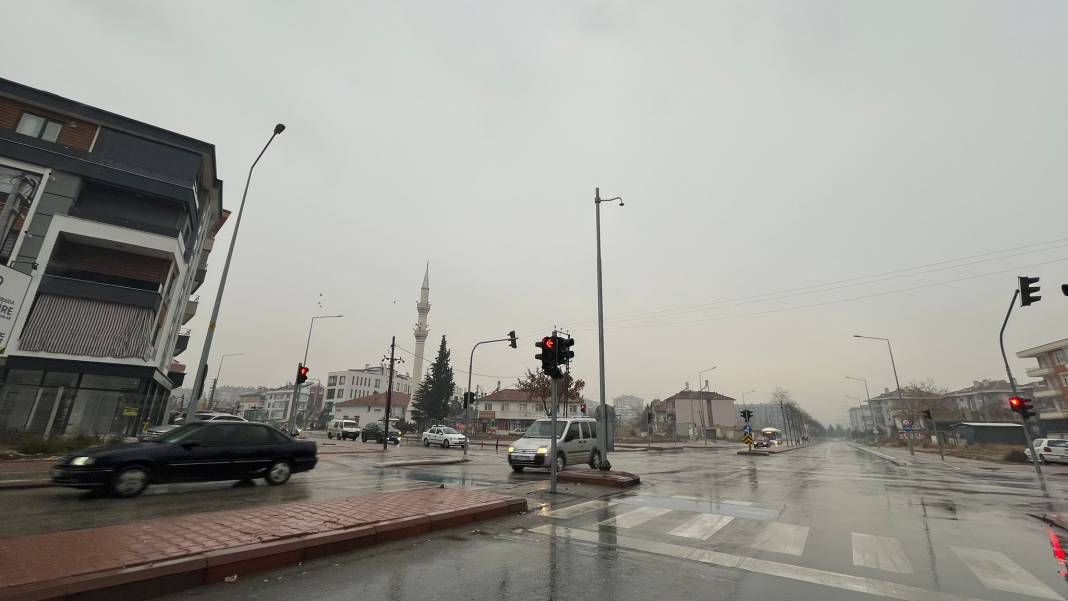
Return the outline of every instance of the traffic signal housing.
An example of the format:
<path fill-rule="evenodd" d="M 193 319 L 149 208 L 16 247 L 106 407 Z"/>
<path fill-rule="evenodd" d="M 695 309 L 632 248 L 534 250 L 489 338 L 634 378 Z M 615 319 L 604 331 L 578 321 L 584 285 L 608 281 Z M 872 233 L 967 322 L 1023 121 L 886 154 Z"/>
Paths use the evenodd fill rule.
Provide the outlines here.
<path fill-rule="evenodd" d="M 569 364 L 571 360 L 575 355 L 574 351 L 569 349 L 571 349 L 575 342 L 573 338 L 567 337 L 569 338 L 558 338 L 558 363 L 563 364 Z"/>
<path fill-rule="evenodd" d="M 514 349 L 517 348 L 517 341 L 516 332 L 513 330 L 508 333 L 509 343 L 510 347 Z"/>
<path fill-rule="evenodd" d="M 1021 306 L 1025 307 L 1041 300 L 1042 297 L 1037 294 L 1041 287 L 1034 285 L 1038 283 L 1040 278 L 1035 277 L 1019 276 L 1019 289 L 1021 297 Z"/>
<path fill-rule="evenodd" d="M 555 336 L 546 336 L 534 344 L 542 351 L 534 356 L 541 361 L 543 371 L 550 376 L 555 378 L 562 377 L 562 373 L 559 368 L 558 352 L 559 348 L 559 338 Z"/>
<path fill-rule="evenodd" d="M 1012 411 L 1020 414 L 1023 420 L 1026 420 L 1036 415 L 1033 409 L 1032 401 L 1033 400 L 1017 396 L 1012 396 L 1008 402 Z"/>
<path fill-rule="evenodd" d="M 302 384 L 308 380 L 309 368 L 301 363 L 299 363 L 298 366 L 297 379 L 296 381 L 297 385 Z"/>
<path fill-rule="evenodd" d="M 749 422 L 753 414 L 752 410 L 744 409 L 738 413 L 742 417 L 745 422 Z"/>

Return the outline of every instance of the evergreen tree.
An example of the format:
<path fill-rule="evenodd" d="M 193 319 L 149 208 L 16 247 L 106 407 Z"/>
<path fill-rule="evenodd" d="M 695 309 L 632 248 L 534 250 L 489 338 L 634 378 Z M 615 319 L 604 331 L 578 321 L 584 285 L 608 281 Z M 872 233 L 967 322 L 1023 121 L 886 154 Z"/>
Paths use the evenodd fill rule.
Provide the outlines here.
<path fill-rule="evenodd" d="M 424 380 L 420 382 L 413 399 L 412 417 L 420 422 L 440 422 L 449 415 L 449 402 L 455 391 L 454 372 L 450 364 L 451 351 L 448 350 L 445 336 L 442 336 L 441 342 L 437 356 L 430 368 Z"/>

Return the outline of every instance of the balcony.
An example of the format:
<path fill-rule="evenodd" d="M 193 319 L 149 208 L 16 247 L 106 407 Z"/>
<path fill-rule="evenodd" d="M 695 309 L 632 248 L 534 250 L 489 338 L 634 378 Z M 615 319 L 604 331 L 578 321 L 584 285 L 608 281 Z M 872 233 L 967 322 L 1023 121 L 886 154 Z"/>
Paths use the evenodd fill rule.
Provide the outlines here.
<path fill-rule="evenodd" d="M 192 291 L 195 292 L 206 279 L 206 268 L 198 268 L 195 273 L 193 281 Z"/>
<path fill-rule="evenodd" d="M 213 237 L 209 237 L 205 239 L 205 240 L 202 246 L 202 250 L 210 252 L 213 248 L 214 243 L 215 239 Z"/>
<path fill-rule="evenodd" d="M 1040 367 L 1036 367 L 1030 368 L 1026 370 L 1026 375 L 1030 377 L 1042 377 L 1054 374 L 1054 369 L 1051 367 Z"/>
<path fill-rule="evenodd" d="M 86 280 L 50 275 L 43 275 L 38 292 L 52 295 L 79 298 L 144 307 L 155 311 L 159 309 L 162 299 L 158 292 Z"/>
<path fill-rule="evenodd" d="M 178 336 L 176 340 L 174 355 L 176 356 L 185 351 L 188 347 L 191 332 L 189 328 L 182 328 L 179 332 Z"/>
<path fill-rule="evenodd" d="M 184 325 L 195 316 L 199 303 L 199 296 L 192 296 L 187 302 L 184 309 L 181 323 Z"/>
<path fill-rule="evenodd" d="M 1058 388 L 1040 388 L 1035 390 L 1034 395 L 1035 399 L 1053 398 L 1062 396 L 1062 391 Z"/>

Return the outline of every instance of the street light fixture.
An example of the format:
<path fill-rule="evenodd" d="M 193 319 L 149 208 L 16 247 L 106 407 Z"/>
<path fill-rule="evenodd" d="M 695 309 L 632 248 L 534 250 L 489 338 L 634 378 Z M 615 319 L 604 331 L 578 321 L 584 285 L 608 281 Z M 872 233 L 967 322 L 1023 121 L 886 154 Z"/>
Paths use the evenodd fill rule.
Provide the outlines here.
<path fill-rule="evenodd" d="M 849 376 L 845 376 L 846 379 L 857 381 L 863 383 L 865 389 L 867 402 L 870 414 L 871 414 L 873 425 L 873 429 L 877 431 L 873 434 L 874 442 L 878 447 L 878 426 L 876 422 L 875 414 L 868 385 L 868 381 L 863 378 Z"/>
<path fill-rule="evenodd" d="M 699 387 L 698 391 L 705 389 L 701 379 L 703 376 L 703 374 L 716 369 L 717 365 L 703 370 L 699 371 L 698 382 L 697 382 Z"/>
<path fill-rule="evenodd" d="M 250 167 L 227 254 L 206 335 L 200 359 L 197 366 L 197 375 L 192 392 L 192 397 L 188 406 L 195 410 L 187 411 L 186 424 L 196 420 L 195 409 L 202 393 L 207 374 L 207 363 L 220 309 L 239 229 L 244 212 L 244 207 L 253 171 L 274 138 L 285 130 L 285 124 L 277 123 L 271 136 Z"/>
<path fill-rule="evenodd" d="M 208 402 L 208 407 L 213 409 L 214 397 L 218 382 L 221 376 L 221 371 L 226 357 L 239 356 L 244 355 L 244 353 L 232 353 L 230 354 L 225 354 L 221 356 L 218 370 L 212 386 Z"/>
<path fill-rule="evenodd" d="M 602 200 L 599 195 L 599 188 L 595 188 L 596 246 L 597 287 L 598 311 L 598 340 L 599 362 L 599 381 L 600 385 L 599 396 L 601 412 L 601 435 L 597 439 L 598 444 L 601 448 L 599 470 L 606 471 L 611 469 L 608 457 L 608 438 L 609 434 L 608 411 L 606 401 L 605 379 L 603 295 L 600 214 L 600 203 L 605 202 L 619 201 L 619 207 L 624 206 L 622 198 L 616 197 Z"/>
<path fill-rule="evenodd" d="M 294 391 L 289 407 L 287 425 L 287 432 L 294 432 L 296 409 L 299 403 L 299 391 L 301 387 L 301 383 L 295 377 L 294 382 Z M 307 367 L 307 360 L 314 323 L 316 319 L 337 318 L 343 318 L 343 315 L 325 315 L 323 316 L 313 316 L 310 320 L 309 329 L 304 356 L 300 366 Z"/>
<path fill-rule="evenodd" d="M 747 408 L 747 406 L 745 398 L 748 394 L 757 392 L 754 390 L 750 390 L 742 393 L 742 396 L 743 408 Z"/>
<path fill-rule="evenodd" d="M 895 384 L 897 389 L 897 394 L 900 408 L 904 408 L 902 392 L 894 359 L 890 339 L 886 338 L 860 335 L 854 334 L 853 337 L 858 338 L 884 341 L 887 343 L 889 355 L 895 380 Z M 910 455 L 915 455 L 911 435 L 907 439 Z M 873 420 L 874 422 L 874 413 Z M 870 403 L 870 395 L 869 400 Z"/>

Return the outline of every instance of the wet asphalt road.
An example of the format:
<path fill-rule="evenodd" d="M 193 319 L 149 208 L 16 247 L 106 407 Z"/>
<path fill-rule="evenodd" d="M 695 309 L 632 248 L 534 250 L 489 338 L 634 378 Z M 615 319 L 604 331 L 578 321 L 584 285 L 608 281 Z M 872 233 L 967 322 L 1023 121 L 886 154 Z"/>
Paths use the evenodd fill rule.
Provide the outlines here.
<path fill-rule="evenodd" d="M 1054 481 L 1050 499 L 1043 499 L 1031 475 L 1020 469 L 945 466 L 935 462 L 898 467 L 841 443 L 826 443 L 770 457 L 741 457 L 729 449 L 618 453 L 612 458 L 617 468 L 641 474 L 642 486 L 622 493 L 571 484 L 551 499 L 542 473 L 512 474 L 493 451 L 472 451 L 472 461 L 461 465 L 374 468 L 366 457 L 332 456 L 318 469 L 280 488 L 236 488 L 215 484 L 163 488 L 134 502 L 82 498 L 57 491 L 22 491 L 23 500 L 0 526 L 10 533 L 28 518 L 45 520 L 49 529 L 90 520 L 128 520 L 152 517 L 186 504 L 194 492 L 203 510 L 435 485 L 465 485 L 527 496 L 531 512 L 338 556 L 228 583 L 177 593 L 167 600 L 420 599 L 648 599 L 652 598 L 777 600 L 902 599 L 917 601 L 1063 599 L 1068 587 L 1051 549 L 1050 528 L 1026 513 L 1062 509 L 1068 488 Z M 55 517 L 56 508 L 100 517 Z"/>

